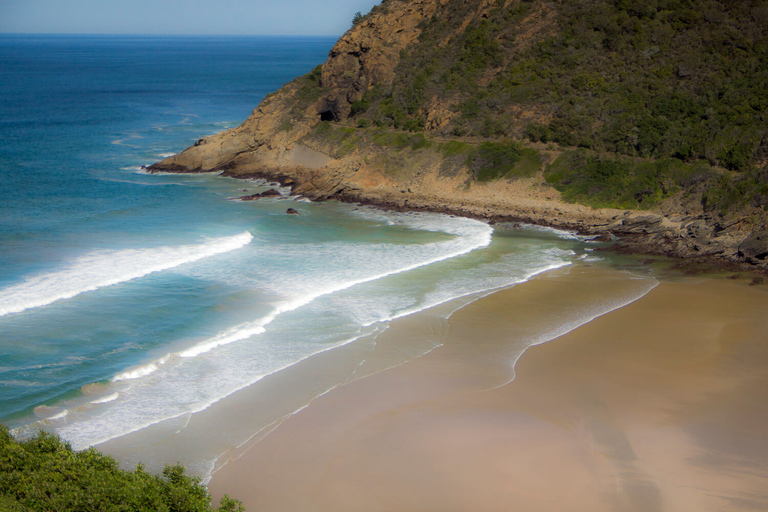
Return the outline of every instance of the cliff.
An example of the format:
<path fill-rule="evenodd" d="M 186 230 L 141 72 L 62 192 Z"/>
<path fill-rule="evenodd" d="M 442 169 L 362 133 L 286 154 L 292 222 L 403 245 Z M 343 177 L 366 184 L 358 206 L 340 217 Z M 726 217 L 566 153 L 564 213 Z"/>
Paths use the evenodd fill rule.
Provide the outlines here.
<path fill-rule="evenodd" d="M 708 0 L 599 1 L 552 2 L 511 0 L 384 0 L 339 39 L 323 65 L 268 96 L 240 127 L 200 140 L 183 152 L 149 167 L 154 172 L 222 172 L 229 176 L 274 178 L 293 187 L 293 193 L 317 200 L 332 198 L 403 208 L 438 210 L 499 220 L 527 221 L 600 234 L 614 234 L 634 250 L 683 257 L 705 257 L 766 268 L 768 249 L 766 162 L 768 158 L 768 69 L 768 2 L 731 3 Z"/>

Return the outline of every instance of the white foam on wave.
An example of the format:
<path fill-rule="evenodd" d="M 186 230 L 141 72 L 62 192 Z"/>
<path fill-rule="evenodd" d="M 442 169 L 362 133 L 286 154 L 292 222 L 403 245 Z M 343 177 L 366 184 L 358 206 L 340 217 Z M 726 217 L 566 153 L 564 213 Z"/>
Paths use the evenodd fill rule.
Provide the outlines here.
<path fill-rule="evenodd" d="M 98 399 L 96 399 L 90 402 L 90 404 L 96 405 L 108 403 L 117 400 L 119 397 L 119 393 L 116 392 Z"/>
<path fill-rule="evenodd" d="M 629 279 L 638 284 L 635 290 L 625 292 L 623 296 L 614 297 L 609 300 L 605 300 L 580 310 L 574 317 L 570 318 L 564 313 L 560 323 L 555 324 L 550 330 L 538 333 L 538 335 L 525 341 L 525 347 L 511 362 L 511 373 L 510 380 L 496 387 L 501 387 L 514 380 L 515 376 L 514 368 L 519 360 L 530 347 L 543 344 L 554 340 L 602 316 L 622 308 L 644 297 L 659 285 L 659 281 L 654 278 L 630 275 Z"/>
<path fill-rule="evenodd" d="M 442 232 L 452 236 L 414 243 L 343 243 L 288 244 L 263 248 L 283 268 L 293 269 L 270 280 L 275 273 L 271 267 L 256 266 L 253 285 L 268 292 L 281 292 L 285 300 L 274 305 L 269 313 L 253 321 L 237 325 L 180 352 L 127 370 L 111 379 L 120 390 L 120 396 L 110 406 L 75 414 L 57 432 L 78 448 L 118 437 L 164 421 L 201 411 L 234 392 L 319 353 L 345 345 L 381 328 L 382 324 L 365 326 L 357 321 L 372 315 L 353 316 L 346 311 L 364 296 L 374 300 L 376 296 L 365 289 L 352 290 L 323 300 L 318 299 L 366 283 L 374 289 L 383 286 L 386 290 L 399 283 L 374 283 L 379 280 L 464 255 L 491 243 L 493 229 L 482 221 L 432 214 L 382 214 L 378 212 L 363 212 L 364 216 L 420 231 Z M 439 279 L 426 267 L 414 280 L 437 280 L 432 290 L 426 285 L 417 288 L 428 293 L 423 299 L 406 305 L 398 300 L 388 306 L 375 308 L 371 313 L 384 319 L 395 318 L 460 297 L 467 297 L 529 278 L 534 274 L 569 264 L 570 251 L 553 250 L 527 253 L 524 260 L 492 263 L 498 267 L 491 278 L 481 280 L 488 268 L 470 266 L 459 284 L 454 286 L 452 268 L 464 269 L 465 261 L 447 262 L 437 269 Z M 334 335 L 344 333 L 344 337 L 285 345 L 282 329 L 292 322 L 290 314 L 276 321 L 283 314 L 306 306 L 310 317 L 329 308 L 344 309 L 342 315 L 361 329 L 357 335 L 345 330 L 333 331 Z M 332 265 L 314 264 L 331 257 Z M 518 268 L 517 263 L 522 264 L 521 271 L 510 274 L 507 270 Z M 217 278 L 222 270 L 205 268 L 204 272 L 214 271 Z M 304 263 L 311 267 L 297 271 L 296 266 Z M 239 283 L 245 282 L 242 273 L 238 273 Z M 266 332 L 271 323 L 275 332 Z M 246 272 L 246 279 L 250 282 L 251 273 Z M 393 279 L 409 279 L 404 275 Z M 249 339 L 247 343 L 232 342 Z"/>
<path fill-rule="evenodd" d="M 180 353 L 181 358 L 196 357 L 217 347 L 264 333 L 266 326 L 281 314 L 295 310 L 310 303 L 323 296 L 329 295 L 362 284 L 382 279 L 463 255 L 491 244 L 493 229 L 484 223 L 470 219 L 459 219 L 455 222 L 445 224 L 443 216 L 431 215 L 404 215 L 400 221 L 412 228 L 431 231 L 441 231 L 460 236 L 458 240 L 425 244 L 431 250 L 410 262 L 370 275 L 348 280 L 333 281 L 280 304 L 269 314 L 253 322 L 248 322 L 231 328 Z M 369 248 L 374 248 L 378 245 L 370 244 Z M 344 275 L 349 270 L 345 268 Z"/>
<path fill-rule="evenodd" d="M 171 354 L 166 354 L 165 356 L 153 362 L 130 369 L 117 375 L 110 380 L 113 382 L 117 382 L 125 380 L 131 380 L 136 379 L 150 375 L 159 369 L 159 367 L 167 363 L 171 356 Z"/>
<path fill-rule="evenodd" d="M 168 402 L 168 395 L 146 395 L 146 388 L 156 389 L 162 381 L 140 384 L 133 388 L 130 387 L 118 394 L 121 399 L 116 405 L 95 416 L 92 416 L 85 421 L 73 421 L 56 429 L 58 434 L 72 444 L 74 449 L 81 450 L 154 425 L 205 410 L 225 396 L 256 383 L 265 377 L 283 370 L 320 353 L 335 349 L 358 340 L 375 332 L 375 330 L 367 330 L 353 337 L 339 341 L 290 361 L 285 361 L 263 372 L 249 372 L 246 379 L 238 381 L 236 385 L 225 382 L 229 376 L 219 374 L 221 388 L 219 393 L 211 393 L 203 399 Z M 14 435 L 32 431 L 52 418 L 47 418 L 13 430 Z M 183 364 L 190 359 L 176 361 Z M 193 390 L 187 389 L 193 395 L 198 394 Z M 183 377 L 183 372 L 176 377 Z"/>
<path fill-rule="evenodd" d="M 543 233 L 552 234 L 560 238 L 568 240 L 577 240 L 586 242 L 591 241 L 597 237 L 597 235 L 579 235 L 577 232 L 573 231 L 555 228 L 547 226 L 534 225 L 534 224 L 521 223 L 520 227 L 527 230 Z"/>
<path fill-rule="evenodd" d="M 24 282 L 0 290 L 0 316 L 21 312 L 33 308 L 44 306 L 60 300 L 71 298 L 83 293 L 135 279 L 215 255 L 241 248 L 250 243 L 253 237 L 248 231 L 238 235 L 213 239 L 200 244 L 171 247 L 167 246 L 157 248 L 110 251 L 96 251 L 77 258 L 60 270 L 29 278 Z"/>
<path fill-rule="evenodd" d="M 480 286 L 475 289 L 470 288 L 456 291 L 452 295 L 436 296 L 428 298 L 428 300 L 418 306 L 397 312 L 389 316 L 366 322 L 363 326 L 368 326 L 378 322 L 386 322 L 412 315 L 439 305 L 452 300 L 477 294 L 482 294 L 475 299 L 469 302 L 470 303 L 482 297 L 508 287 L 525 282 L 538 275 L 543 273 L 570 265 L 568 261 L 562 261 L 555 263 L 550 263 L 530 271 L 519 277 L 512 277 L 507 281 L 494 287 L 488 288 Z M 456 307 L 456 310 L 465 307 L 468 303 Z M 455 313 L 455 310 L 448 315 Z"/>

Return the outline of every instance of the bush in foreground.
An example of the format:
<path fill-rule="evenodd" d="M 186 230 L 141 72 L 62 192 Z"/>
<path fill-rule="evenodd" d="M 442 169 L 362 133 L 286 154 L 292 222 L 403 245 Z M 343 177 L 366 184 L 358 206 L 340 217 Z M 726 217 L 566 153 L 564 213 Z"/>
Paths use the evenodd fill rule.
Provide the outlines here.
<path fill-rule="evenodd" d="M 30 511 L 84 512 L 89 511 L 114 512 L 243 512 L 241 503 L 225 495 L 217 509 L 212 508 L 208 491 L 198 479 L 185 475 L 183 466 L 166 466 L 162 476 L 148 474 L 140 464 L 133 473 L 119 469 L 116 461 L 92 448 L 79 452 L 73 451 L 68 443 L 49 433 L 41 432 L 34 438 L 21 442 L 15 440 L 4 426 L 0 426 L 0 510 L 19 511 Z"/>

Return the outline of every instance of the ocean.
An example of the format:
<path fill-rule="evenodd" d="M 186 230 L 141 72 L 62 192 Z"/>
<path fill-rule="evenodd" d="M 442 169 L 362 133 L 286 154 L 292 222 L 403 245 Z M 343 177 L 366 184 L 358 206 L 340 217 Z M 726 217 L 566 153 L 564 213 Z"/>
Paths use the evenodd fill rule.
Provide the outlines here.
<path fill-rule="evenodd" d="M 482 221 L 438 214 L 387 212 L 368 207 L 331 202 L 315 203 L 287 197 L 247 202 L 231 200 L 273 186 L 261 181 L 242 181 L 210 175 L 149 175 L 142 169 L 203 137 L 240 124 L 265 95 L 324 61 L 335 37 L 169 37 L 0 35 L 0 420 L 21 437 L 42 429 L 57 433 L 78 449 L 137 436 L 124 463 L 146 462 L 151 469 L 181 460 L 198 476 L 208 477 L 224 451 L 243 445 L 268 426 L 349 377 L 322 375 L 293 395 L 291 405 L 269 412 L 237 432 L 218 430 L 207 448 L 181 454 L 151 446 L 183 431 L 197 415 L 230 396 L 321 354 L 331 354 L 360 340 L 374 340 L 393 319 L 430 309 L 445 317 L 472 300 L 551 270 L 581 264 L 600 264 L 609 257 L 594 252 L 599 243 L 571 233 L 535 227 L 492 226 Z M 562 322 L 530 340 L 535 344 L 642 296 L 654 286 L 654 279 L 629 273 L 621 291 L 563 315 Z M 393 366 L 434 350 L 440 340 L 414 343 L 391 356 Z M 285 215 L 289 206 L 301 215 Z"/>

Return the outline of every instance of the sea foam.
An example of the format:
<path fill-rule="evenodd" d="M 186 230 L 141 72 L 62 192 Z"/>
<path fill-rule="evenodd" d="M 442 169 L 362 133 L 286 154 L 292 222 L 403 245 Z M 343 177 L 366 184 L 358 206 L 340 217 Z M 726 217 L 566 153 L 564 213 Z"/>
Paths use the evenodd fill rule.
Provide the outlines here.
<path fill-rule="evenodd" d="M 169 269 L 215 255 L 241 248 L 250 243 L 253 237 L 248 231 L 238 235 L 213 239 L 197 245 L 167 246 L 155 248 L 92 252 L 78 258 L 56 271 L 28 278 L 24 282 L 0 290 L 0 316 L 21 312 L 33 308 L 44 306 L 60 300 L 72 298 L 80 294 L 142 277 L 149 274 Z"/>
<path fill-rule="evenodd" d="M 264 333 L 267 326 L 281 314 L 292 311 L 311 303 L 321 297 L 343 291 L 358 285 L 382 279 L 460 256 L 489 245 L 492 239 L 493 229 L 485 223 L 471 219 L 457 218 L 446 224 L 447 217 L 441 215 L 405 214 L 394 214 L 395 221 L 413 229 L 445 232 L 456 236 L 455 240 L 426 244 L 409 257 L 404 257 L 400 250 L 396 259 L 387 262 L 385 257 L 380 258 L 385 261 L 379 269 L 351 279 L 340 279 L 335 274 L 329 279 L 318 279 L 320 284 L 312 288 L 301 287 L 302 293 L 277 305 L 271 313 L 253 322 L 248 322 L 231 328 L 180 353 L 181 358 L 195 357 L 212 350 L 217 347 Z M 376 247 L 384 248 L 384 244 L 369 244 L 363 258 L 358 268 L 368 268 L 371 258 L 384 254 L 383 250 L 376 256 Z M 344 268 L 342 275 L 350 275 L 351 268 Z M 280 286 L 287 286 L 287 280 L 282 280 Z M 391 213 L 385 221 L 393 221 Z M 372 211 L 368 215 L 375 217 L 376 213 Z M 334 245 L 331 252 L 338 250 Z"/>

